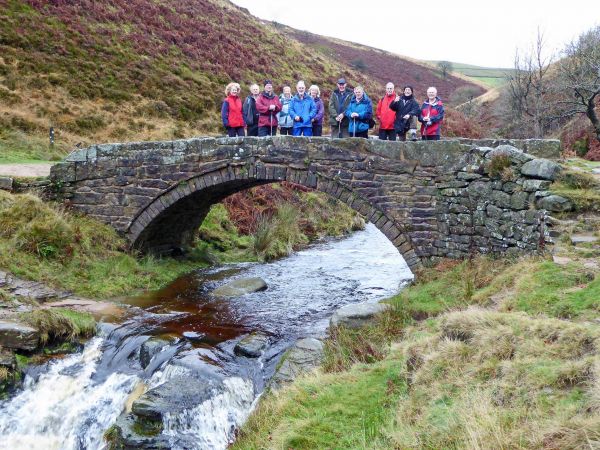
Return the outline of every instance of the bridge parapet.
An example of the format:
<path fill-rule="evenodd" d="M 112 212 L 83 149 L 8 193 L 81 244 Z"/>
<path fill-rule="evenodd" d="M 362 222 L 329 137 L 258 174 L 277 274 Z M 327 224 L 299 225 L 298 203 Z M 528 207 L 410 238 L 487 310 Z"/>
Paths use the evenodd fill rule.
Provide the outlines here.
<path fill-rule="evenodd" d="M 535 158 L 511 146 L 479 147 L 455 141 L 425 142 L 396 142 L 356 139 L 334 139 L 279 136 L 266 138 L 200 138 L 187 140 L 98 145 L 72 153 L 65 161 L 53 167 L 52 176 L 60 197 L 72 207 L 110 224 L 127 237 L 133 247 L 146 251 L 164 252 L 188 244 L 212 204 L 235 192 L 265 183 L 288 181 L 323 191 L 345 202 L 371 220 L 397 247 L 412 268 L 418 267 L 424 259 L 443 257 L 463 257 L 473 253 L 508 252 L 515 253 L 540 251 L 546 240 L 545 211 L 535 209 L 536 203 L 549 185 L 548 172 L 521 169 Z"/>

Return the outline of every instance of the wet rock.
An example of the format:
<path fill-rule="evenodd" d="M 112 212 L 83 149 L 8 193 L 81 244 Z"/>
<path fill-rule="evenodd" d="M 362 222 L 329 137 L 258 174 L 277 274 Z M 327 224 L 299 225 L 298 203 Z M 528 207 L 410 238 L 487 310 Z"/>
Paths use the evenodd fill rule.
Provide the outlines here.
<path fill-rule="evenodd" d="M 140 363 L 143 369 L 147 368 L 151 361 L 154 356 L 159 353 L 167 346 L 171 343 L 166 339 L 152 337 L 143 343 L 140 349 Z"/>
<path fill-rule="evenodd" d="M 239 342 L 235 345 L 234 351 L 236 354 L 252 358 L 256 358 L 261 356 L 263 349 L 268 345 L 269 339 L 267 335 L 263 333 L 259 332 L 255 332 L 245 337 Z"/>
<path fill-rule="evenodd" d="M 136 421 L 136 417 L 130 414 L 120 416 L 115 423 L 115 424 L 109 431 L 107 439 L 110 443 L 109 448 L 128 450 L 142 449 L 143 450 L 163 450 L 171 448 L 168 438 L 160 435 L 162 428 L 162 422 L 158 421 Z"/>
<path fill-rule="evenodd" d="M 373 320 L 375 316 L 390 308 L 390 304 L 376 303 L 361 303 L 357 304 L 350 304 L 340 308 L 335 311 L 330 321 L 330 326 L 338 326 L 342 325 L 349 328 L 359 328 L 367 324 Z"/>
<path fill-rule="evenodd" d="M 269 385 L 273 389 L 279 389 L 285 384 L 291 382 L 298 376 L 320 366 L 322 362 L 324 347 L 323 342 L 315 338 L 304 338 L 297 341 L 294 346 L 285 353 L 280 361 L 278 369 L 272 378 Z"/>
<path fill-rule="evenodd" d="M 214 296 L 223 297 L 238 297 L 250 293 L 265 290 L 267 289 L 267 283 L 261 278 L 256 277 L 252 278 L 243 278 L 234 280 L 231 282 L 217 288 L 212 292 Z"/>
<path fill-rule="evenodd" d="M 196 341 L 200 341 L 204 338 L 205 334 L 192 331 L 187 331 L 182 333 L 182 336 L 186 339 L 193 342 Z"/>
<path fill-rule="evenodd" d="M 38 330 L 25 324 L 10 320 L 0 320 L 0 347 L 18 350 L 32 351 L 36 349 L 39 343 L 40 335 Z"/>
<path fill-rule="evenodd" d="M 573 209 L 573 205 L 571 201 L 561 196 L 555 195 L 549 195 L 538 199 L 536 206 L 540 209 L 544 209 L 553 212 L 561 212 L 570 211 Z"/>
<path fill-rule="evenodd" d="M 220 380 L 213 378 L 207 378 L 199 379 L 189 375 L 180 375 L 172 378 L 165 383 L 155 388 L 150 390 L 144 394 L 132 404 L 132 413 L 137 416 L 150 420 L 162 420 L 163 416 L 168 413 L 174 415 L 193 408 L 199 404 L 209 399 L 223 390 L 223 386 Z"/>
<path fill-rule="evenodd" d="M 521 173 L 526 176 L 530 177 L 535 178 L 554 181 L 561 171 L 562 169 L 560 165 L 552 161 L 544 159 L 535 159 L 524 164 L 521 168 Z"/>
<path fill-rule="evenodd" d="M 12 295 L 16 297 L 21 297 L 33 299 L 39 302 L 44 302 L 53 299 L 62 299 L 67 298 L 70 294 L 64 291 L 58 291 L 47 286 L 42 283 L 20 279 L 9 273 L 0 271 L 0 286 Z"/>

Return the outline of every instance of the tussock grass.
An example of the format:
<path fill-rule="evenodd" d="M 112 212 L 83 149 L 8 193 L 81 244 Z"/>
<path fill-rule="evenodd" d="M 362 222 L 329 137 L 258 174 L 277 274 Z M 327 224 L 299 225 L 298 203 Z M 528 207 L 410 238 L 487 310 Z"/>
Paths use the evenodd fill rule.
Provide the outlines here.
<path fill-rule="evenodd" d="M 597 212 L 600 211 L 600 190 L 598 187 L 592 188 L 578 188 L 572 187 L 562 182 L 555 182 L 551 187 L 551 191 L 572 201 L 576 211 L 593 211 Z"/>
<path fill-rule="evenodd" d="M 55 339 L 63 339 L 72 340 L 78 337 L 88 337 L 94 335 L 96 323 L 94 319 L 90 314 L 62 308 L 57 308 L 53 309 L 39 309 L 19 315 L 21 320 L 36 328 L 40 333 L 40 339 L 42 346 Z"/>
<path fill-rule="evenodd" d="M 0 192 L 0 267 L 20 277 L 44 282 L 57 287 L 65 288 L 83 296 L 106 298 L 118 295 L 133 294 L 136 290 L 159 288 L 181 274 L 198 267 L 199 263 L 188 261 L 163 260 L 147 257 L 139 260 L 124 251 L 126 244 L 112 228 L 87 217 L 67 213 L 57 206 L 45 202 L 30 194 L 16 195 Z"/>

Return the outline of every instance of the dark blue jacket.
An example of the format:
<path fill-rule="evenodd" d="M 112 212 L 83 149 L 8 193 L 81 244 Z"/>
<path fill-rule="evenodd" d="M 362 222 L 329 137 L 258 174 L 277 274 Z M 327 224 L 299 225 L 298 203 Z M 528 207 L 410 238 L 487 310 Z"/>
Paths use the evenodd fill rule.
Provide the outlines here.
<path fill-rule="evenodd" d="M 361 101 L 357 102 L 357 98 L 353 95 L 349 105 L 344 114 L 349 119 L 349 132 L 351 136 L 355 132 L 357 133 L 367 131 L 369 130 L 369 120 L 373 117 L 372 103 L 369 97 L 364 93 Z M 355 112 L 358 113 L 358 117 L 354 120 L 350 115 Z"/>
<path fill-rule="evenodd" d="M 296 116 L 300 116 L 300 121 L 294 121 L 294 128 L 305 127 L 312 127 L 312 119 L 317 115 L 317 109 L 314 101 L 309 94 L 305 94 L 302 100 L 297 93 L 290 102 L 289 113 L 293 120 Z"/>

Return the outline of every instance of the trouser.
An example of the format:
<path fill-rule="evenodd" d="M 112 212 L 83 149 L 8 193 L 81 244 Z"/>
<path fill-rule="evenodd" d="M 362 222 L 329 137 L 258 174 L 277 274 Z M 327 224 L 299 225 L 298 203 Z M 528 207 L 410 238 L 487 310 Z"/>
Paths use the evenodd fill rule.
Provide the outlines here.
<path fill-rule="evenodd" d="M 300 135 L 308 136 L 312 136 L 312 127 L 310 126 L 305 126 L 301 127 L 294 127 L 293 130 L 293 136 L 302 136 Z"/>
<path fill-rule="evenodd" d="M 396 134 L 395 130 L 391 129 L 379 129 L 379 135 L 378 135 L 380 140 L 386 140 L 395 141 L 396 139 Z"/>
<path fill-rule="evenodd" d="M 244 127 L 227 127 L 227 131 L 228 137 L 244 136 Z"/>
<path fill-rule="evenodd" d="M 315 136 L 322 136 L 322 124 L 318 124 L 314 123 L 312 126 L 312 135 Z"/>
<path fill-rule="evenodd" d="M 422 136 L 422 140 L 427 140 L 436 141 L 440 140 L 440 135 L 424 135 L 426 136 Z"/>
<path fill-rule="evenodd" d="M 351 137 L 364 138 L 368 139 L 368 130 L 365 131 L 357 132 L 350 135 Z"/>
<path fill-rule="evenodd" d="M 293 127 L 281 127 L 280 130 L 280 135 L 292 135 L 293 129 Z"/>
<path fill-rule="evenodd" d="M 336 122 L 336 124 L 335 125 L 331 125 L 332 135 L 333 138 L 345 138 L 350 137 L 349 130 L 349 124 L 347 120 L 342 120 L 342 122 Z"/>
<path fill-rule="evenodd" d="M 277 134 L 277 126 L 269 127 L 271 126 L 260 126 L 258 130 L 258 135 L 259 137 L 272 136 Z"/>
<path fill-rule="evenodd" d="M 258 136 L 258 124 L 254 124 L 256 125 L 251 125 L 247 127 L 247 136 Z"/>

